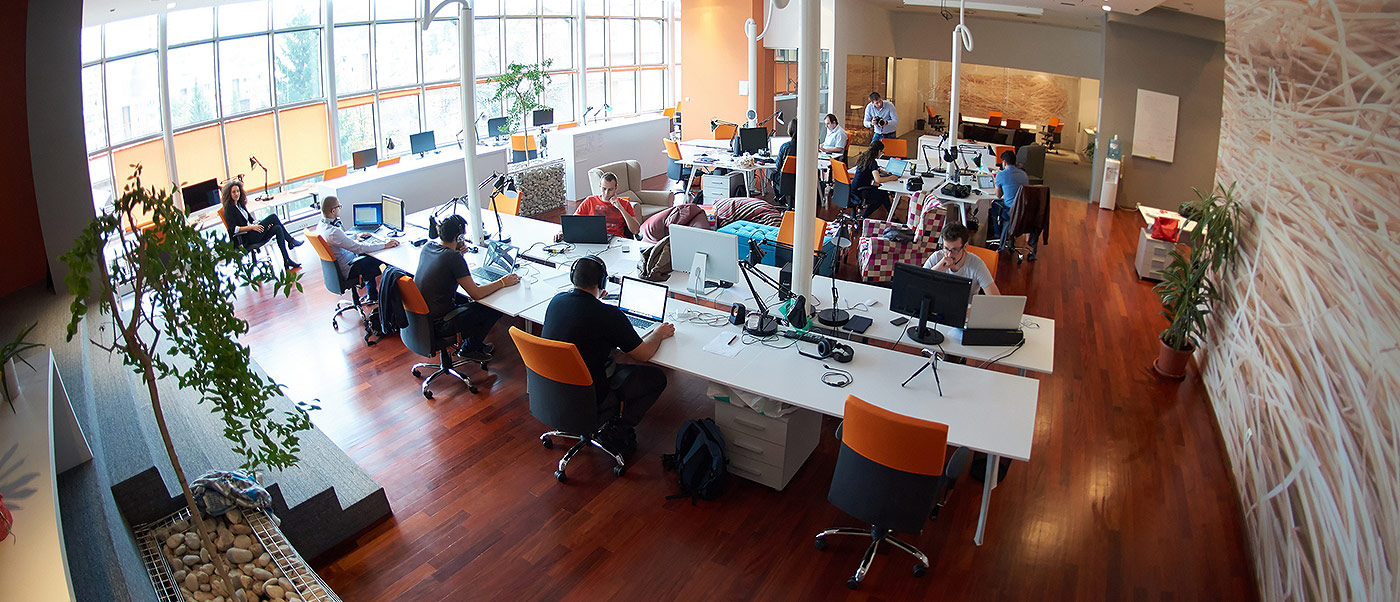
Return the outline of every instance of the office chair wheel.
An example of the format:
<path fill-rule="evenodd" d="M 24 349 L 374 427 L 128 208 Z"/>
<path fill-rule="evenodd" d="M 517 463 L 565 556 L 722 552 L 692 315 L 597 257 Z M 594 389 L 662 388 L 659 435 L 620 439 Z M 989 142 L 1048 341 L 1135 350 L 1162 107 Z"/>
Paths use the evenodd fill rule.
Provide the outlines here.
<path fill-rule="evenodd" d="M 549 449 L 553 449 L 554 445 L 552 439 L 548 437 L 542 437 L 541 442 L 544 448 Z"/>
<path fill-rule="evenodd" d="M 555 478 L 561 483 L 567 483 L 567 477 L 563 470 L 556 470 L 554 473 Z"/>
<path fill-rule="evenodd" d="M 825 540 L 821 538 L 817 538 L 814 543 L 814 547 L 819 551 L 825 551 L 827 547 L 827 544 Z"/>
<path fill-rule="evenodd" d="M 469 386 L 469 391 L 473 394 L 478 394 L 479 392 L 478 388 L 477 387 L 473 385 L 474 386 Z"/>
<path fill-rule="evenodd" d="M 433 395 L 431 391 L 425 390 L 424 389 L 423 394 L 425 398 L 430 400 L 433 399 Z"/>
<path fill-rule="evenodd" d="M 856 590 L 859 588 L 860 582 L 852 576 L 846 582 L 846 587 L 851 590 Z"/>
<path fill-rule="evenodd" d="M 619 466 L 614 466 L 613 471 L 616 477 L 623 477 L 626 472 L 626 467 L 622 465 L 617 465 Z"/>
<path fill-rule="evenodd" d="M 927 568 L 921 564 L 916 564 L 913 568 L 913 575 L 916 577 L 924 577 L 927 571 Z"/>
<path fill-rule="evenodd" d="M 420 370 L 419 370 L 415 368 L 411 370 L 412 375 L 416 378 L 421 378 L 422 376 Z"/>

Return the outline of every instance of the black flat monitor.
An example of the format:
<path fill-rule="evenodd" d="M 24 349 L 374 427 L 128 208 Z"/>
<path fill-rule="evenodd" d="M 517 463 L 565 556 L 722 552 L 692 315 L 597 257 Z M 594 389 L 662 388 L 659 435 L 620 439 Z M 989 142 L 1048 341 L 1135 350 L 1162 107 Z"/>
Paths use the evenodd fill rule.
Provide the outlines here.
<path fill-rule="evenodd" d="M 375 165 L 378 160 L 376 148 L 371 147 L 367 149 L 356 151 L 352 154 L 352 169 L 363 169 Z"/>
<path fill-rule="evenodd" d="M 944 340 L 943 334 L 928 326 L 929 322 L 962 329 L 966 323 L 967 308 L 972 294 L 973 281 L 968 278 L 898 262 L 894 267 L 891 289 L 890 311 L 918 318 L 918 325 L 910 327 L 907 332 L 910 339 L 925 345 L 938 345 Z"/>
<path fill-rule="evenodd" d="M 752 128 L 740 128 L 738 133 L 739 143 L 739 153 L 759 154 L 768 149 L 769 143 L 769 134 L 767 128 L 759 127 Z"/>
<path fill-rule="evenodd" d="M 421 155 L 436 150 L 435 135 L 435 131 L 429 131 L 421 132 L 410 136 L 411 153 Z"/>
<path fill-rule="evenodd" d="M 186 186 L 181 189 L 186 213 L 191 214 L 220 204 L 220 189 L 216 177 L 208 180 Z"/>
<path fill-rule="evenodd" d="M 537 127 L 553 124 L 554 120 L 553 109 L 541 109 L 533 111 L 531 120 L 533 125 Z"/>
<path fill-rule="evenodd" d="M 504 117 L 496 117 L 488 119 L 487 124 L 487 137 L 492 138 L 505 137 L 509 136 L 511 132 L 508 118 Z"/>
<path fill-rule="evenodd" d="M 390 195 L 384 194 L 381 197 L 382 213 L 382 222 L 384 226 L 393 231 L 395 236 L 403 233 L 405 228 L 405 215 L 404 204 L 402 200 Z"/>

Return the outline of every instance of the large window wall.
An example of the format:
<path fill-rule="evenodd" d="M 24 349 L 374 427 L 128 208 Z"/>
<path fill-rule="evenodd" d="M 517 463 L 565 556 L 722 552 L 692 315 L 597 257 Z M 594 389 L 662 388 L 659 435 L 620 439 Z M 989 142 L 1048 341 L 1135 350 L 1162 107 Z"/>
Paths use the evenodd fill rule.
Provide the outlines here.
<path fill-rule="evenodd" d="M 452 146 L 461 137 L 456 7 L 445 8 L 426 31 L 418 25 L 422 4 L 417 0 L 259 0 L 183 10 L 86 27 L 82 32 L 84 119 L 94 200 L 100 209 L 119 191 L 135 162 L 143 165 L 143 184 L 166 187 L 173 178 L 185 183 L 244 175 L 250 192 L 264 187 L 262 169 L 251 165 L 251 156 L 266 168 L 269 189 L 315 178 L 327 167 L 348 162 L 353 151 L 376 147 L 381 158 L 408 154 L 410 134 L 431 130 L 440 146 Z M 676 98 L 679 0 L 476 0 L 475 5 L 475 92 L 481 116 L 501 116 L 505 107 L 487 100 L 494 86 L 486 82 L 510 64 L 552 60 L 545 102 L 555 110 L 555 122 L 579 121 L 586 106 L 612 106 L 605 118 L 663 109 Z M 163 125 L 168 104 L 169 137 Z"/>

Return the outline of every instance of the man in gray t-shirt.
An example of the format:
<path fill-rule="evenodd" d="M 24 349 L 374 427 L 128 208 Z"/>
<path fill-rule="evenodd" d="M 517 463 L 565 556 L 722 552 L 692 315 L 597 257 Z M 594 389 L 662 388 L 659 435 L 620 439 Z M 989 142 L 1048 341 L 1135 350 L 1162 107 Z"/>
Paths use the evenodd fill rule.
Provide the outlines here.
<path fill-rule="evenodd" d="M 966 249 L 970 234 L 968 229 L 960 223 L 949 223 L 943 230 L 940 236 L 943 248 L 929 257 L 922 267 L 968 278 L 973 281 L 972 296 L 980 289 L 989 295 L 999 295 L 999 290 L 987 265 L 977 256 Z"/>

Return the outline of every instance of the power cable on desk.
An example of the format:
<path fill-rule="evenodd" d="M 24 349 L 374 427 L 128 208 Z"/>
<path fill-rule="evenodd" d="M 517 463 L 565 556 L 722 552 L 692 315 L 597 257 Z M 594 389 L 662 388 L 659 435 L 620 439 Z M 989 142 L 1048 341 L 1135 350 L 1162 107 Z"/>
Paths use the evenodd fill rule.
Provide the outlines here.
<path fill-rule="evenodd" d="M 1009 357 L 1025 345 L 1025 339 L 1023 338 L 1020 342 L 1015 345 L 1011 350 L 1000 356 L 987 360 L 977 367 L 984 368 L 988 366 L 999 362 Z"/>
<path fill-rule="evenodd" d="M 729 323 L 729 318 L 727 315 L 704 312 L 693 310 L 684 310 L 684 311 L 673 313 L 672 318 L 677 322 L 697 324 L 714 327 L 721 327 Z"/>

